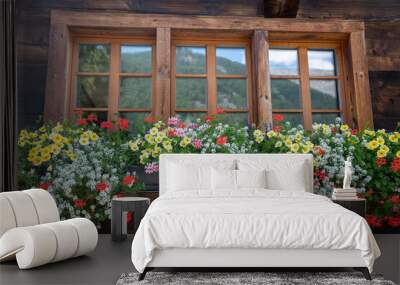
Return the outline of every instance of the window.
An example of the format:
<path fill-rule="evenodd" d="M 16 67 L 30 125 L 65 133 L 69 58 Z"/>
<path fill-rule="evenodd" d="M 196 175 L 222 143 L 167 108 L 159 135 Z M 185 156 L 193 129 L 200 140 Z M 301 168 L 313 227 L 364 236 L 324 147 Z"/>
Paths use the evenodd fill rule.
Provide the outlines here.
<path fill-rule="evenodd" d="M 269 52 L 269 67 L 271 79 L 271 89 L 272 109 L 273 113 L 280 113 L 284 115 L 286 120 L 291 121 L 293 125 L 303 124 L 306 128 L 310 129 L 313 122 L 329 123 L 334 121 L 336 117 L 341 117 L 343 112 L 344 91 L 343 72 L 341 66 L 342 55 L 340 46 L 332 44 L 323 44 L 317 45 L 301 43 L 297 44 L 279 43 L 272 43 Z"/>
<path fill-rule="evenodd" d="M 192 121 L 207 114 L 216 114 L 218 108 L 223 108 L 225 113 L 222 117 L 225 122 L 230 123 L 239 123 L 248 124 L 249 118 L 251 99 L 250 54 L 249 45 L 246 43 L 236 43 L 228 44 L 225 42 L 191 42 L 174 40 L 172 52 L 173 57 L 172 64 L 172 96 L 171 113 L 180 117 L 182 121 Z"/>
<path fill-rule="evenodd" d="M 97 114 L 100 120 L 115 120 L 117 112 L 120 117 L 128 119 L 130 123 L 130 130 L 136 132 L 143 128 L 143 119 L 151 113 L 153 103 L 153 79 L 154 45 L 152 41 L 136 41 L 120 39 L 109 39 L 105 40 L 93 38 L 75 38 L 73 55 L 70 109 L 71 113 L 78 111 Z"/>

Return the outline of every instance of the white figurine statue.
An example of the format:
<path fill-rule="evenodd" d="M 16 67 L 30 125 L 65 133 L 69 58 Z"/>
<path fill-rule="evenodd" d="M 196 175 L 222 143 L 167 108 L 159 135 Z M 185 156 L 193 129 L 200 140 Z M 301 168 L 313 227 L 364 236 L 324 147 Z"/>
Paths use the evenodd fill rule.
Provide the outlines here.
<path fill-rule="evenodd" d="M 344 176 L 343 185 L 343 189 L 349 189 L 351 188 L 352 172 L 352 164 L 350 158 L 351 157 L 347 157 L 346 162 L 345 160 Z"/>

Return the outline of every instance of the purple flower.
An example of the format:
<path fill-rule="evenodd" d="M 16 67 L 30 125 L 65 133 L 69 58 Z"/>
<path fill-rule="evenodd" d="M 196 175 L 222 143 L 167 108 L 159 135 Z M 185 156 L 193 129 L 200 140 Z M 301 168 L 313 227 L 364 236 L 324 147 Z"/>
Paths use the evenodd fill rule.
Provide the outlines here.
<path fill-rule="evenodd" d="M 149 164 L 145 165 L 145 173 L 147 174 L 151 174 L 155 173 L 159 171 L 159 165 L 155 162 L 151 162 L 153 163 L 147 163 Z"/>
<path fill-rule="evenodd" d="M 181 128 L 176 128 L 178 129 L 175 129 L 176 136 L 179 137 L 184 137 L 185 135 L 185 130 Z"/>
<path fill-rule="evenodd" d="M 190 123 L 188 127 L 190 129 L 197 129 L 199 127 L 197 123 Z"/>
<path fill-rule="evenodd" d="M 178 125 L 179 121 L 179 118 L 177 117 L 170 117 L 168 120 L 168 125 L 173 126 L 174 126 Z"/>

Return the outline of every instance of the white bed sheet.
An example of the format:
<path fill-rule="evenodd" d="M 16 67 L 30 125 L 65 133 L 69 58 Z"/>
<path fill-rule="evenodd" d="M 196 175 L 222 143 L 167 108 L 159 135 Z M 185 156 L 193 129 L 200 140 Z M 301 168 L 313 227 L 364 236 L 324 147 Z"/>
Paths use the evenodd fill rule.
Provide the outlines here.
<path fill-rule="evenodd" d="M 170 192 L 156 199 L 152 204 L 140 224 L 133 241 L 132 248 L 132 261 L 136 269 L 141 273 L 152 259 L 155 249 L 180 248 L 253 248 L 289 249 L 353 249 L 360 250 L 361 255 L 370 271 L 372 271 L 374 260 L 381 254 L 366 220 L 354 213 L 332 202 L 326 197 L 305 192 L 291 191 L 282 191 L 259 189 L 247 189 L 238 191 L 224 191 L 212 192 L 196 191 Z"/>

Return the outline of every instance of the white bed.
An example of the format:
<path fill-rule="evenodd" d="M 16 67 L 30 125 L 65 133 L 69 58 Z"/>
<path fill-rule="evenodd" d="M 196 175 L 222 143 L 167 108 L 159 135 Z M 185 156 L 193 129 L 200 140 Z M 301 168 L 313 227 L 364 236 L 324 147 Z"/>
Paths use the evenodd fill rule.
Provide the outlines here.
<path fill-rule="evenodd" d="M 141 223 L 135 235 L 132 246 L 132 261 L 137 270 L 142 273 L 140 279 L 144 278 L 145 272 L 154 267 L 276 267 L 352 267 L 361 269 L 367 279 L 372 269 L 374 261 L 381 254 L 368 225 L 364 219 L 332 202 L 328 198 L 313 194 L 313 168 L 311 155 L 283 154 L 207 154 L 203 155 L 187 154 L 163 154 L 160 158 L 160 197 L 153 202 Z M 261 168 L 268 171 L 267 181 L 271 181 L 273 187 L 228 188 L 214 189 L 204 188 L 203 181 L 207 179 L 204 173 L 192 178 L 187 171 L 191 169 L 212 167 L 218 169 L 226 163 L 255 180 Z M 177 189 L 184 186 L 185 180 L 193 179 L 193 189 Z M 218 170 L 214 170 L 211 178 L 215 180 Z M 277 190 L 281 187 L 292 189 Z M 220 183 L 224 184 L 225 176 Z M 175 181 L 183 181 L 180 185 Z M 235 182 L 239 183 L 239 177 Z"/>

